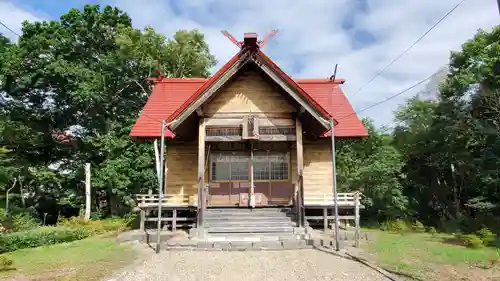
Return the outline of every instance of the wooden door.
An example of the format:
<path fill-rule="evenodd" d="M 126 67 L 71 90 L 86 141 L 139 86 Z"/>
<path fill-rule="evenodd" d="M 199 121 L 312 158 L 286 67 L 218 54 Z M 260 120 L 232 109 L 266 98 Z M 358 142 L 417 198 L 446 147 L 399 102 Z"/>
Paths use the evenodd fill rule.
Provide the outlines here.
<path fill-rule="evenodd" d="M 249 157 L 248 153 L 241 151 L 236 152 L 232 151 L 225 151 L 221 152 L 215 152 L 210 155 L 210 175 L 208 195 L 208 206 L 234 206 L 239 205 L 241 193 L 248 193 L 249 185 Z"/>
<path fill-rule="evenodd" d="M 262 151 L 254 153 L 253 163 L 254 179 L 254 192 L 257 194 L 261 194 L 262 202 L 260 205 L 279 206 L 286 206 L 292 204 L 293 194 L 294 188 L 291 180 L 289 152 L 271 151 Z"/>

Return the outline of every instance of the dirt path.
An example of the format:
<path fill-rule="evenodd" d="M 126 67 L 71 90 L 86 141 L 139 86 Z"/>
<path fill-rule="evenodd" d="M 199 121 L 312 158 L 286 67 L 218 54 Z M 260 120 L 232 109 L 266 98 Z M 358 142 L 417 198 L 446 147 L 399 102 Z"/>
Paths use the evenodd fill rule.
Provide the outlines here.
<path fill-rule="evenodd" d="M 140 264 L 128 270 L 111 280 L 133 281 L 152 280 L 182 280 L 188 281 L 215 280 L 219 281 L 282 280 L 304 280 L 313 281 L 328 280 L 377 281 L 388 280 L 377 272 L 358 263 L 316 250 L 311 250 L 252 252 L 211 252 L 189 251 L 165 251 L 157 255 L 152 253 Z"/>

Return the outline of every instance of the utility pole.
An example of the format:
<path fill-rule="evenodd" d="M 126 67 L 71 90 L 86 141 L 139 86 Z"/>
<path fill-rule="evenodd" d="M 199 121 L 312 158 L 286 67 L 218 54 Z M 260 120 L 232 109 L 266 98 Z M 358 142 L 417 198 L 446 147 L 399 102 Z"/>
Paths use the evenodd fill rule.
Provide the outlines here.
<path fill-rule="evenodd" d="M 500 0 L 497 0 L 497 4 L 499 12 L 500 15 Z"/>
<path fill-rule="evenodd" d="M 163 198 L 163 189 L 164 167 L 164 145 L 165 129 L 166 125 L 165 124 L 165 120 L 162 120 L 161 125 L 161 130 L 160 153 L 160 161 L 159 168 L 160 166 L 158 179 L 159 183 L 159 190 L 158 211 L 157 234 L 157 238 L 156 253 L 160 253 L 161 231 L 162 208 Z"/>
<path fill-rule="evenodd" d="M 333 108 L 333 88 L 330 97 L 330 111 L 331 117 L 329 121 L 331 130 L 331 138 L 332 160 L 332 167 L 333 173 L 332 182 L 333 196 L 334 206 L 335 228 L 335 250 L 340 252 L 340 244 L 339 239 L 340 241 L 339 234 L 340 236 L 338 213 L 338 200 L 337 191 L 336 168 L 336 157 L 334 125 Z M 336 63 L 333 76 L 330 77 L 330 81 L 332 81 L 335 88 L 335 81 L 337 70 L 338 65 Z"/>

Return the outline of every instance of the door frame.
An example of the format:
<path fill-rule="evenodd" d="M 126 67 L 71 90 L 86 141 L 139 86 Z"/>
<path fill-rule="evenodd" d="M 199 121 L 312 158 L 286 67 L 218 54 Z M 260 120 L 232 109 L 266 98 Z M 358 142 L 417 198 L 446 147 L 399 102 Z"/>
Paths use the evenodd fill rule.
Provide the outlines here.
<path fill-rule="evenodd" d="M 239 195 L 237 201 L 234 197 L 233 190 L 235 184 L 248 184 L 247 192 L 240 192 L 237 194 L 254 194 L 253 190 L 256 186 L 256 184 L 263 185 L 268 185 L 268 198 L 266 194 L 266 199 L 264 204 L 256 204 L 256 206 L 266 207 L 267 206 L 286 206 L 293 205 L 293 185 L 291 169 L 291 159 L 291 150 L 283 151 L 272 151 L 267 153 L 269 154 L 282 152 L 287 155 L 287 164 L 288 168 L 287 175 L 288 180 L 271 180 L 271 168 L 269 167 L 269 180 L 258 180 L 254 179 L 254 164 L 255 162 L 253 157 L 256 151 L 259 155 L 262 150 L 256 150 L 254 153 L 253 145 L 251 145 L 249 150 L 246 146 L 243 150 L 214 150 L 210 152 L 208 161 L 209 166 L 207 206 L 212 207 L 237 206 L 246 207 L 250 206 L 250 204 L 243 206 L 239 204 Z M 248 180 L 231 180 L 232 176 L 231 171 L 231 164 L 229 164 L 229 180 L 213 180 L 213 159 L 214 155 L 220 153 L 227 153 L 239 155 L 244 155 L 248 157 Z M 215 204 L 210 202 L 211 194 L 211 185 L 217 185 L 228 185 L 228 197 L 227 204 Z M 273 199 L 273 182 L 275 186 L 280 183 L 290 185 L 289 189 L 291 193 L 291 199 L 287 202 L 283 201 L 272 204 L 277 201 Z M 252 182 L 254 186 L 252 187 Z"/>

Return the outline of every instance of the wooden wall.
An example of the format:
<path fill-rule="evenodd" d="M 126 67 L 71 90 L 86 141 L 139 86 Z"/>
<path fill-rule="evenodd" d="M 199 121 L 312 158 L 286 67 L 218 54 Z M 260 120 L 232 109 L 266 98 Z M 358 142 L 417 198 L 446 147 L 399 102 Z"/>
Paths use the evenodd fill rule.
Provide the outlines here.
<path fill-rule="evenodd" d="M 197 183 L 198 151 L 197 142 L 183 143 L 174 143 L 172 142 L 167 145 L 166 150 L 168 171 L 166 171 L 165 193 L 172 203 L 181 203 L 191 196 L 197 195 Z M 169 197 L 169 195 L 174 195 L 173 197 Z"/>
<path fill-rule="evenodd" d="M 168 166 L 168 173 L 166 176 L 166 186 L 165 195 L 175 195 L 169 199 L 173 203 L 179 203 L 197 195 L 197 181 L 198 153 L 197 142 L 191 142 L 187 143 L 170 143 L 167 148 Z M 304 192 L 331 193 L 332 185 L 332 177 L 331 144 L 329 138 L 310 141 L 304 140 L 304 156 L 304 168 L 303 172 L 304 186 Z M 296 184 L 298 175 L 297 166 L 296 146 L 292 146 L 290 150 L 290 159 L 291 179 L 293 184 Z M 209 166 L 205 167 L 205 183 L 208 183 L 209 177 Z M 209 165 L 209 163 L 204 164 Z"/>
<path fill-rule="evenodd" d="M 217 113 L 246 113 L 250 112 L 281 113 L 290 113 L 296 111 L 294 107 L 284 98 L 286 94 L 280 89 L 274 86 L 255 70 L 249 69 L 242 72 L 232 81 L 225 87 L 220 90 L 220 92 L 214 94 L 214 98 L 203 106 L 203 111 L 206 116 L 209 117 Z"/>
<path fill-rule="evenodd" d="M 304 180 L 304 192 L 309 192 L 332 193 L 332 168 L 331 145 L 330 138 L 326 138 L 313 141 L 308 141 L 304 140 L 303 150 L 304 162 L 303 178 Z"/>

